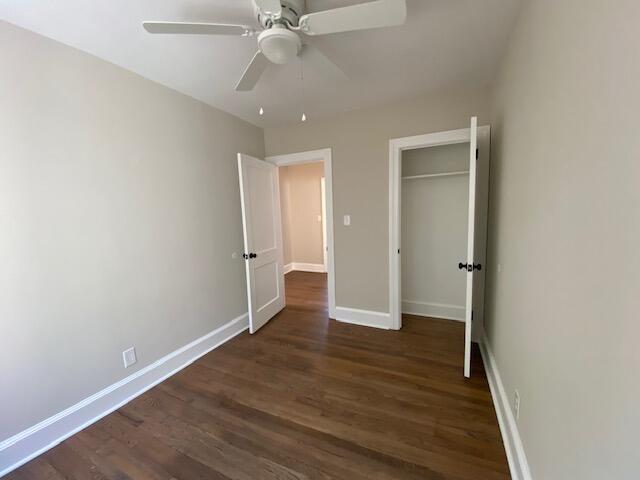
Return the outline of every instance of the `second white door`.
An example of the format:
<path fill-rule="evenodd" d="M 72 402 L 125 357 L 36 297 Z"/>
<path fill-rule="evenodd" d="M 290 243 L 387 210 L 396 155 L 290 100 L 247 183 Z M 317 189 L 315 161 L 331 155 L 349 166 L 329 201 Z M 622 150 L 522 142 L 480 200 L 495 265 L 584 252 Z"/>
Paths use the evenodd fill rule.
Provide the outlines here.
<path fill-rule="evenodd" d="M 279 188 L 277 166 L 247 155 L 239 153 L 238 159 L 244 239 L 244 256 L 246 268 L 250 333 L 254 333 L 285 307 L 284 277 L 282 273 L 283 250 L 282 243 Z"/>
<path fill-rule="evenodd" d="M 477 144 L 477 117 L 472 117 L 470 129 L 470 147 L 469 192 L 468 225 L 467 258 L 467 262 L 464 266 L 467 273 L 465 321 L 465 339 L 464 362 L 464 377 L 470 377 L 471 346 L 473 313 L 473 285 L 474 257 L 476 191 L 476 178 Z"/>

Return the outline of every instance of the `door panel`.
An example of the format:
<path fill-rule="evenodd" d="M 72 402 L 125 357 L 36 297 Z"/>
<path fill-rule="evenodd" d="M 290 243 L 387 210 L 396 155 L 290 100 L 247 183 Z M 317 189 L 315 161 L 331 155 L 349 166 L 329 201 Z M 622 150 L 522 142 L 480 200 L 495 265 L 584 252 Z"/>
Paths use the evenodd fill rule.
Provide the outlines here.
<path fill-rule="evenodd" d="M 247 168 L 248 191 L 250 198 L 248 204 L 250 211 L 251 224 L 253 236 L 253 247 L 258 253 L 267 251 L 276 247 L 275 229 L 274 222 L 275 215 L 273 202 L 272 200 L 275 190 L 271 177 L 271 171 L 253 166 Z"/>
<path fill-rule="evenodd" d="M 478 127 L 477 140 L 479 154 L 476 163 L 475 221 L 474 232 L 474 261 L 477 266 L 481 266 L 480 270 L 475 268 L 473 278 L 473 310 L 472 341 L 478 342 L 482 341 L 484 318 L 484 308 L 485 280 L 487 267 L 486 262 L 487 236 L 489 189 L 490 159 L 490 126 Z"/>
<path fill-rule="evenodd" d="M 278 274 L 277 262 L 270 262 L 254 268 L 253 274 L 255 283 L 254 286 L 256 293 L 256 301 L 259 311 L 266 307 L 272 302 L 277 300 L 279 294 L 278 287 L 279 279 L 277 278 L 279 273 Z"/>
<path fill-rule="evenodd" d="M 285 306 L 284 291 L 284 277 L 282 273 L 282 247 L 279 188 L 277 167 L 264 161 L 239 153 L 238 158 L 245 251 L 245 259 L 249 313 L 250 333 L 254 333 L 265 324 Z"/>

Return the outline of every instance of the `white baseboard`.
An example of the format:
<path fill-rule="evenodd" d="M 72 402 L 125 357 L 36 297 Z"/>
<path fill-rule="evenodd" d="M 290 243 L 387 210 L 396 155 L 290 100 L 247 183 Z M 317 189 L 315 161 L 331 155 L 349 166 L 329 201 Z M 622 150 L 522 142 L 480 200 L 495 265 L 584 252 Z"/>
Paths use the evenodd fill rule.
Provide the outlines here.
<path fill-rule="evenodd" d="M 421 316 L 461 321 L 465 321 L 465 314 L 466 310 L 464 306 L 416 301 L 414 300 L 402 300 L 402 313 Z"/>
<path fill-rule="evenodd" d="M 364 310 L 336 306 L 335 313 L 335 319 L 342 322 L 371 327 L 385 329 L 390 329 L 390 314 L 388 313 Z"/>
<path fill-rule="evenodd" d="M 291 271 L 298 271 L 318 273 L 326 273 L 327 271 L 324 264 L 317 264 L 307 263 L 293 262 L 284 266 L 284 274 L 288 273 Z"/>
<path fill-rule="evenodd" d="M 524 449 L 514 416 L 510 407 L 509 398 L 505 392 L 498 368 L 490 346 L 485 335 L 482 335 L 482 340 L 479 344 L 499 425 L 508 461 L 511 476 L 513 480 L 532 480 Z"/>
<path fill-rule="evenodd" d="M 0 477 L 6 474 L 53 447 L 69 437 L 97 421 L 184 368 L 202 356 L 244 331 L 248 328 L 248 314 L 246 313 L 207 334 L 176 350 L 118 382 L 109 386 L 59 413 L 11 437 L 0 442 Z"/>

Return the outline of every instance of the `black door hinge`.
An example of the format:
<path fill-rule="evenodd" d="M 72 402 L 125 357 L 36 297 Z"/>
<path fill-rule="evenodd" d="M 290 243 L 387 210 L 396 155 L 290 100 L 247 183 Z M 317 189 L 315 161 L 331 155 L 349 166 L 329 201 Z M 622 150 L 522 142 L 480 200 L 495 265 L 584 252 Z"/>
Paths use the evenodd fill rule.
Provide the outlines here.
<path fill-rule="evenodd" d="M 475 155 L 476 160 L 478 160 L 479 156 L 479 150 L 480 149 L 476 148 Z"/>

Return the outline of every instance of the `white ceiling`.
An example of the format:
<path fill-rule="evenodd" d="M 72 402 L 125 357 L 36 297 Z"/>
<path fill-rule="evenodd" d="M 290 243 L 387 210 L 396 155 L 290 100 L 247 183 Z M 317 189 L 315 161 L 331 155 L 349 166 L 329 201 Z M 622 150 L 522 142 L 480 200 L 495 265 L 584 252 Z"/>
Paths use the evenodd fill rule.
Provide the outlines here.
<path fill-rule="evenodd" d="M 164 20 L 254 24 L 252 0 L 0 0 L 0 18 L 90 53 L 261 126 L 271 126 L 299 121 L 303 107 L 309 119 L 424 94 L 447 87 L 485 86 L 492 80 L 502 55 L 521 0 L 407 0 L 408 18 L 404 26 L 315 37 L 322 49 L 349 75 L 345 78 L 324 62 L 322 57 L 310 57 L 304 64 L 304 89 L 301 88 L 299 63 L 269 68 L 253 92 L 235 92 L 233 88 L 256 49 L 256 37 L 190 36 L 149 35 L 141 26 L 142 20 Z M 365 0 L 306 0 L 311 11 L 361 3 Z M 257 114 L 260 104 L 266 109 L 263 118 Z"/>

